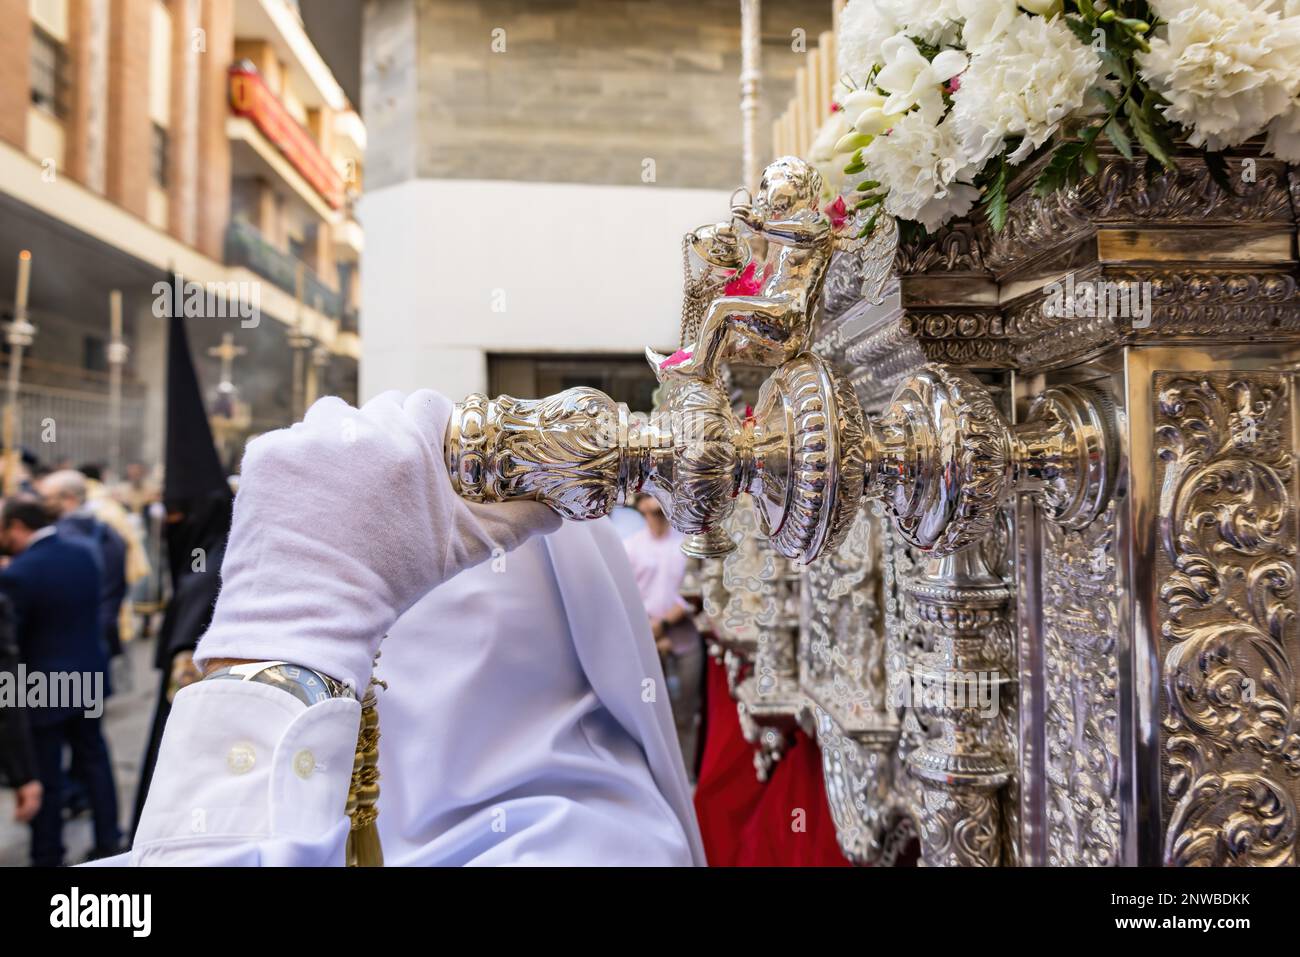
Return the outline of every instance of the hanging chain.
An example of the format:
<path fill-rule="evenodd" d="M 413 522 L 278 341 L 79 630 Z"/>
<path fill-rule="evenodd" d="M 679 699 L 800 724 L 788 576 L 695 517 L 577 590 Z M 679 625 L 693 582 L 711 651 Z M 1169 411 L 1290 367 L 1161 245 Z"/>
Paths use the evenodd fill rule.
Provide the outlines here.
<path fill-rule="evenodd" d="M 692 233 L 687 233 L 683 239 L 682 246 L 683 270 L 684 281 L 679 348 L 685 349 L 695 341 L 702 318 L 709 305 L 726 287 L 729 278 L 711 278 L 711 272 L 707 267 L 699 278 L 692 278 L 690 249 L 697 237 Z"/>

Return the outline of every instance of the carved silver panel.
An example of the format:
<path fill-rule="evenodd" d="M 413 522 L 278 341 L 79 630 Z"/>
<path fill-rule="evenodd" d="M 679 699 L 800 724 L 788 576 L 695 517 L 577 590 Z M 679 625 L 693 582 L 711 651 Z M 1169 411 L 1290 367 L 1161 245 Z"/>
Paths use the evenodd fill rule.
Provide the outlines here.
<path fill-rule="evenodd" d="M 1296 861 L 1298 775 L 1300 771 L 1300 722 L 1295 665 L 1300 649 L 1296 628 L 1296 526 L 1291 377 L 1267 372 L 1157 373 L 1155 380 L 1160 542 L 1156 568 L 1162 621 L 1160 639 L 1165 863 L 1181 865 L 1294 865 Z"/>

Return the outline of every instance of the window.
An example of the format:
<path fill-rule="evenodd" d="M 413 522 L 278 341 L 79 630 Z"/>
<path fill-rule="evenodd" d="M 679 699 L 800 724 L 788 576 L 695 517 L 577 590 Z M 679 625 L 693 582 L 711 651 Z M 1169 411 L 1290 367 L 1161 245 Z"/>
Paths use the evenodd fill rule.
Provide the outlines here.
<path fill-rule="evenodd" d="M 39 28 L 33 28 L 30 62 L 31 103 L 61 120 L 66 115 L 66 57 L 63 45 Z"/>
<path fill-rule="evenodd" d="M 108 368 L 106 343 L 104 339 L 97 337 L 85 336 L 83 347 L 83 366 L 86 370 L 94 372 L 106 372 Z"/>
<path fill-rule="evenodd" d="M 151 170 L 153 179 L 156 185 L 163 189 L 168 188 L 168 170 L 169 136 L 167 130 L 155 122 L 152 126 L 151 157 Z"/>

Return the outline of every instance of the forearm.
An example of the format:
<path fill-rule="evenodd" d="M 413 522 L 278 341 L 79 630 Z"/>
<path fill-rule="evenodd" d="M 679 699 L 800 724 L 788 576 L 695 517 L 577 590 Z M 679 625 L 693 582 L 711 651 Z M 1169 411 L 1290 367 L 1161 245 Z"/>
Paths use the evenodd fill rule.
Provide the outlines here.
<path fill-rule="evenodd" d="M 688 609 L 681 605 L 675 605 L 660 618 L 665 626 L 672 626 L 677 624 L 686 619 L 688 613 Z"/>
<path fill-rule="evenodd" d="M 330 699 L 309 707 L 281 689 L 253 682 L 213 680 L 199 682 L 177 693 L 163 739 L 154 776 L 131 854 L 133 864 L 342 864 L 347 831 L 346 804 L 360 715 L 360 704 L 349 698 Z"/>

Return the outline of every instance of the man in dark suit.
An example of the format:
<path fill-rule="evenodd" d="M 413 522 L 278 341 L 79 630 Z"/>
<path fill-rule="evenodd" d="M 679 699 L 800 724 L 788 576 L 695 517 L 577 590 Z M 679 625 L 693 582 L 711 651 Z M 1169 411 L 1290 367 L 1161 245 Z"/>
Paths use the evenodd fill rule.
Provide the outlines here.
<path fill-rule="evenodd" d="M 29 674 L 42 673 L 53 688 L 53 676 L 75 674 L 102 696 L 107 660 L 101 637 L 101 578 L 99 561 L 88 544 L 59 535 L 45 506 L 30 498 L 13 498 L 0 511 L 0 546 L 15 558 L 0 575 L 0 590 L 13 604 L 21 659 Z M 69 746 L 86 779 L 94 821 L 95 839 L 94 857 L 116 852 L 121 842 L 116 792 L 110 758 L 98 716 L 87 715 L 102 708 L 102 701 L 88 703 L 84 692 L 81 702 L 53 701 L 29 711 L 39 774 L 45 795 L 41 808 L 32 821 L 32 862 L 38 866 L 57 866 L 63 863 L 62 821 L 65 787 L 62 749 Z"/>
<path fill-rule="evenodd" d="M 36 486 L 47 506 L 56 516 L 56 526 L 60 535 L 70 538 L 80 538 L 93 547 L 100 557 L 101 579 L 100 597 L 103 638 L 110 660 L 123 652 L 119 626 L 119 613 L 127 592 L 126 571 L 127 545 L 118 533 L 96 517 L 87 502 L 88 491 L 86 478 L 80 471 L 60 470 L 42 478 Z"/>
<path fill-rule="evenodd" d="M 14 788 L 16 795 L 15 820 L 21 823 L 29 823 L 38 811 L 42 800 L 43 789 L 38 777 L 27 712 L 21 704 L 4 705 L 0 702 L 0 787 Z M 0 593 L 0 675 L 17 686 L 19 654 L 14 627 L 12 606 L 8 599 Z"/>

